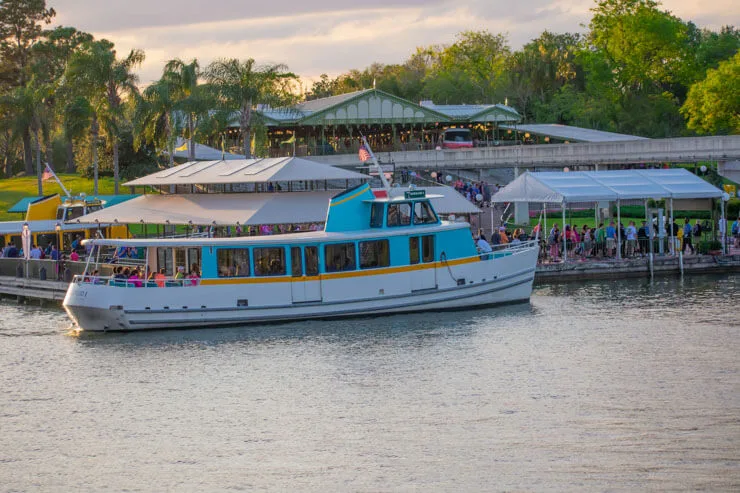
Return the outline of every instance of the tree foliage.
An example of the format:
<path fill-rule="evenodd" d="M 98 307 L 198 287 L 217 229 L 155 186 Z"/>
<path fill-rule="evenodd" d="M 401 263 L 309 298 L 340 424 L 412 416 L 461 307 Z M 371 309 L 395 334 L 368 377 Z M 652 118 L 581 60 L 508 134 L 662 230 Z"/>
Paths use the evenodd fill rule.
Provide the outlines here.
<path fill-rule="evenodd" d="M 737 52 L 733 58 L 719 63 L 718 68 L 708 70 L 705 79 L 691 87 L 686 101 L 680 110 L 686 118 L 688 128 L 695 131 L 699 134 L 740 134 L 740 52 Z"/>
<path fill-rule="evenodd" d="M 519 111 L 525 122 L 560 123 L 651 137 L 738 133 L 738 56 L 740 31 L 731 25 L 713 31 L 677 17 L 654 0 L 595 0 L 590 21 L 581 34 L 545 31 L 518 49 L 512 48 L 506 35 L 482 30 L 463 31 L 448 43 L 416 47 L 402 63 L 375 63 L 331 77 L 323 73 L 312 85 L 306 99 L 321 98 L 375 87 L 411 101 L 432 100 L 439 104 L 509 104 Z M 164 65 L 161 78 L 138 95 L 136 72 L 145 55 L 139 49 L 119 57 L 113 44 L 70 26 L 48 27 L 57 13 L 43 0 L 1 0 L 0 5 L 0 167 L 6 175 L 38 172 L 42 159 L 54 167 L 66 162 L 68 172 L 74 170 L 77 162 L 92 174 L 112 172 L 118 184 L 119 168 L 151 159 L 154 148 L 172 164 L 173 144 L 177 136 L 188 138 L 191 159 L 196 139 L 218 145 L 228 128 L 238 127 L 244 154 L 251 155 L 251 144 L 263 123 L 257 110 L 263 106 L 280 106 L 299 101 L 298 77 L 282 64 L 261 65 L 252 58 L 217 60 L 202 69 L 197 60 L 172 59 Z"/>

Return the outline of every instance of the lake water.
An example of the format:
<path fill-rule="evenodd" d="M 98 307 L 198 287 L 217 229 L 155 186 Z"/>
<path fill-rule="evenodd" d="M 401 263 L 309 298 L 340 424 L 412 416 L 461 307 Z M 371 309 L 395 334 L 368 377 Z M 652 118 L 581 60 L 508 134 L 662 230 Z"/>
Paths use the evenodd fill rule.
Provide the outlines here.
<path fill-rule="evenodd" d="M 6 300 L 0 304 L 0 491 L 227 491 L 231 490 L 334 491 L 543 491 L 740 490 L 740 275 L 723 276 L 602 281 L 536 287 L 530 304 L 484 310 L 240 328 L 75 336 L 62 310 L 16 305 Z"/>

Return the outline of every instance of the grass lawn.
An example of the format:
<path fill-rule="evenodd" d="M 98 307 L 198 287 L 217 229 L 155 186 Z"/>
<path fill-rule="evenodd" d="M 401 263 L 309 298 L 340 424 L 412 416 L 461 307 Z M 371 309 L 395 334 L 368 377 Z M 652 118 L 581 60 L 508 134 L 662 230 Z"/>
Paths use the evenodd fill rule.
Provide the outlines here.
<path fill-rule="evenodd" d="M 25 216 L 18 214 L 8 213 L 7 210 L 20 200 L 26 197 L 37 196 L 37 180 L 35 176 L 31 177 L 0 179 L 0 221 L 17 220 L 23 220 Z M 71 194 L 75 195 L 81 193 L 92 195 L 93 189 L 93 180 L 73 174 L 58 174 L 59 177 Z M 104 195 L 113 194 L 114 188 L 113 178 L 102 176 L 99 180 L 99 194 Z M 63 192 L 57 183 L 52 179 L 43 183 L 44 196 L 58 193 L 63 196 Z"/>

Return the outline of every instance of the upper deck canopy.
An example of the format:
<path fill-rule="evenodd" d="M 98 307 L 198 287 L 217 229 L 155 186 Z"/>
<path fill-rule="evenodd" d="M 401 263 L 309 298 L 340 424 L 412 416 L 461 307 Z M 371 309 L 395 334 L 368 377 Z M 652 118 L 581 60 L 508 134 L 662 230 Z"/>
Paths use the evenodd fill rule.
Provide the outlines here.
<path fill-rule="evenodd" d="M 294 157 L 282 158 L 244 159 L 188 162 L 126 183 L 127 186 L 195 185 L 202 184 L 234 184 L 303 181 L 344 180 L 369 180 L 370 176 L 313 161 Z"/>
<path fill-rule="evenodd" d="M 81 223 L 139 223 L 158 224 L 229 225 L 292 224 L 325 221 L 329 201 L 336 191 L 310 191 L 312 192 L 202 194 L 144 195 L 115 207 L 105 208 L 77 219 Z"/>
<path fill-rule="evenodd" d="M 336 195 L 336 191 L 312 191 L 308 192 L 196 194 L 157 195 L 143 195 L 114 207 L 108 207 L 78 218 L 74 222 L 85 223 L 156 224 L 231 225 L 290 224 L 320 222 L 325 222 L 330 199 Z M 441 214 L 464 214 L 481 212 L 451 187 L 428 187 L 426 192 L 445 195 L 433 201 L 434 209 Z M 393 188 L 392 195 L 403 195 L 404 188 Z"/>
<path fill-rule="evenodd" d="M 682 168 L 674 169 L 628 170 L 581 172 L 526 172 L 502 189 L 491 198 L 493 202 L 569 203 L 645 199 L 705 199 L 721 197 L 723 192 L 697 176 Z"/>

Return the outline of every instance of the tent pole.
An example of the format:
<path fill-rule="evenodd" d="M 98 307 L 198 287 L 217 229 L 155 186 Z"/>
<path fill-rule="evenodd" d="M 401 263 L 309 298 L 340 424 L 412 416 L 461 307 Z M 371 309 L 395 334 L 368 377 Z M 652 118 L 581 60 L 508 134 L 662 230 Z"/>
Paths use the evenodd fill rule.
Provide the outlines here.
<path fill-rule="evenodd" d="M 669 234 L 670 244 L 670 251 L 672 255 L 676 256 L 676 250 L 674 234 L 674 212 L 673 197 L 670 200 L 670 225 L 669 223 L 670 230 Z"/>
<path fill-rule="evenodd" d="M 563 200 L 562 205 L 562 221 L 563 219 L 562 225 L 561 234 L 563 238 L 563 263 L 567 262 L 567 240 L 565 234 L 566 211 L 566 204 Z"/>
<path fill-rule="evenodd" d="M 491 230 L 489 235 L 489 239 L 493 234 L 494 230 L 494 206 L 492 201 L 490 204 L 489 202 L 490 216 L 490 222 Z"/>
<path fill-rule="evenodd" d="M 544 220 L 544 231 L 541 231 L 542 233 L 541 237 L 545 239 L 547 243 L 548 234 L 549 235 L 547 227 L 547 204 L 543 202 Z"/>
<path fill-rule="evenodd" d="M 620 200 L 618 197 L 617 202 L 617 259 L 621 259 L 621 215 Z"/>
<path fill-rule="evenodd" d="M 723 255 L 727 254 L 726 246 L 727 242 L 727 225 L 725 217 L 725 203 L 724 198 L 720 198 L 720 202 L 719 200 L 721 210 L 720 225 L 720 236 L 722 244 L 722 248 L 721 250 Z"/>

